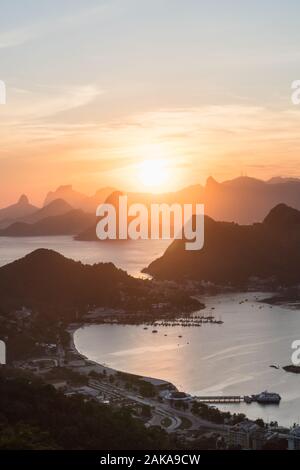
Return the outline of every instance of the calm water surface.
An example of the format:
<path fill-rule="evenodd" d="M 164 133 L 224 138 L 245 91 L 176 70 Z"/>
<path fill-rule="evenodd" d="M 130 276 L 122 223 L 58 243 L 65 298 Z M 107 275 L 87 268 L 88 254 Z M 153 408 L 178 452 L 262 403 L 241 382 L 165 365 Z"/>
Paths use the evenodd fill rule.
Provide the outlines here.
<path fill-rule="evenodd" d="M 141 276 L 140 271 L 156 258 L 161 256 L 170 243 L 168 240 L 145 240 L 118 242 L 119 241 L 94 242 L 76 241 L 70 236 L 55 236 L 51 237 L 0 237 L 0 266 L 7 264 L 39 248 L 46 248 L 54 250 L 66 256 L 75 260 L 79 260 L 87 264 L 91 264 L 101 262 L 113 262 L 116 266 L 125 270 L 130 274 L 134 276 Z"/>
<path fill-rule="evenodd" d="M 253 403 L 249 405 L 244 404 L 224 405 L 220 408 L 236 412 L 245 412 L 251 419 L 262 417 L 265 421 L 276 420 L 287 426 L 300 421 L 300 376 L 271 368 L 271 364 L 287 365 L 291 363 L 291 344 L 293 340 L 300 339 L 300 311 L 260 303 L 256 300 L 270 296 L 263 293 L 252 294 L 251 293 L 221 295 L 205 298 L 206 314 L 212 313 L 224 321 L 223 325 L 203 325 L 197 328 L 171 327 L 158 327 L 158 334 L 151 334 L 152 328 L 144 331 L 143 326 L 101 325 L 92 325 L 81 328 L 75 333 L 75 344 L 79 351 L 91 359 L 123 371 L 169 380 L 180 389 L 196 395 L 242 395 L 258 393 L 264 390 L 278 392 L 283 397 L 280 405 L 261 406 Z M 247 298 L 247 302 L 239 303 Z"/>

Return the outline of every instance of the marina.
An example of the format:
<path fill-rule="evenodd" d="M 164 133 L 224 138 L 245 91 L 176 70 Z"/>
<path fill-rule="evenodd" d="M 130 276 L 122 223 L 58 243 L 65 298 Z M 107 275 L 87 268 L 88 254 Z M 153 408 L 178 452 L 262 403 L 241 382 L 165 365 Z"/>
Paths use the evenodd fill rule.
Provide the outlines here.
<path fill-rule="evenodd" d="M 138 325 L 90 325 L 77 330 L 74 338 L 77 349 L 92 360 L 118 370 L 144 376 L 162 379 L 174 384 L 178 389 L 194 397 L 217 397 L 215 404 L 220 410 L 235 413 L 243 413 L 250 419 L 262 418 L 265 422 L 277 420 L 281 425 L 291 426 L 300 419 L 295 412 L 300 406 L 299 374 L 288 374 L 282 367 L 290 363 L 292 341 L 298 338 L 300 329 L 300 316 L 293 310 L 285 306 L 272 306 L 260 301 L 272 295 L 266 292 L 220 294 L 215 296 L 207 296 L 202 299 L 206 308 L 195 315 L 213 315 L 217 318 L 221 317 L 224 322 L 220 328 L 208 323 L 199 328 L 185 328 L 181 325 L 151 327 L 144 324 Z M 256 395 L 265 390 L 278 393 L 281 398 L 280 403 L 272 400 L 266 405 L 260 401 L 254 400 L 252 395 Z M 243 397 L 226 400 L 224 397 Z M 154 327 L 158 333 L 152 334 Z M 276 368 L 269 367 L 276 364 Z"/>

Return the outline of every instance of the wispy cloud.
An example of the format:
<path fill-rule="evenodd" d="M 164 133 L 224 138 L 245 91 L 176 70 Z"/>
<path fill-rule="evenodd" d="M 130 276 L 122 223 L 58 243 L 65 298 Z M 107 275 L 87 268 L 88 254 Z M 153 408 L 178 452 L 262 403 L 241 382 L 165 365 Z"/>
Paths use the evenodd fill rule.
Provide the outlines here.
<path fill-rule="evenodd" d="M 28 25 L 17 28 L 13 28 L 9 30 L 0 32 L 0 49 L 10 48 L 22 45 L 30 41 L 55 32 L 66 31 L 64 30 L 75 28 L 86 23 L 90 24 L 90 22 L 104 20 L 113 15 L 116 9 L 113 3 L 111 4 L 104 4 L 93 7 L 87 7 L 63 16 L 58 16 L 57 18 L 49 20 L 38 20 Z"/>
<path fill-rule="evenodd" d="M 44 119 L 54 118 L 59 113 L 75 109 L 93 102 L 97 97 L 105 92 L 93 83 L 79 86 L 60 86 L 54 87 L 40 86 L 36 86 L 30 90 L 17 88 L 11 89 L 10 98 L 9 102 L 1 114 L 2 119 L 4 124 L 25 125 L 27 126 L 31 124 L 39 127 Z"/>
<path fill-rule="evenodd" d="M 32 39 L 38 35 L 38 31 L 36 27 L 32 26 L 27 28 L 14 29 L 7 31 L 0 32 L 0 49 L 8 48 L 18 46 L 23 44 Z"/>

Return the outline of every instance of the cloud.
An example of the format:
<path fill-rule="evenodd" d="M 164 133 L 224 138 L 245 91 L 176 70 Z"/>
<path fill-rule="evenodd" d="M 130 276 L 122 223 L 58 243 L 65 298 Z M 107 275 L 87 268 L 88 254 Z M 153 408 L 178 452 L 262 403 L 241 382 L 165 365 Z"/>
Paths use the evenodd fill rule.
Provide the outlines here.
<path fill-rule="evenodd" d="M 0 49 L 8 48 L 18 46 L 23 44 L 33 38 L 37 35 L 37 32 L 34 27 L 30 28 L 26 28 L 14 29 L 7 31 L 0 32 Z"/>
<path fill-rule="evenodd" d="M 93 83 L 79 86 L 43 87 L 36 86 L 33 90 L 28 90 L 16 88 L 11 90 L 10 97 L 6 107 L 1 115 L 5 120 L 6 123 L 10 123 L 21 126 L 23 122 L 28 126 L 34 120 L 39 120 L 39 124 L 35 123 L 34 125 L 41 125 L 43 119 L 49 118 L 53 117 L 59 113 L 84 106 L 92 102 L 99 96 L 105 92 Z"/>
<path fill-rule="evenodd" d="M 89 24 L 93 21 L 105 20 L 115 13 L 116 9 L 113 4 L 107 5 L 103 4 L 95 7 L 84 8 L 63 16 L 59 16 L 53 19 L 37 21 L 31 24 L 22 27 L 0 32 L 0 49 L 4 49 L 13 47 L 20 46 L 30 41 L 55 32 L 65 31 L 88 23 Z"/>

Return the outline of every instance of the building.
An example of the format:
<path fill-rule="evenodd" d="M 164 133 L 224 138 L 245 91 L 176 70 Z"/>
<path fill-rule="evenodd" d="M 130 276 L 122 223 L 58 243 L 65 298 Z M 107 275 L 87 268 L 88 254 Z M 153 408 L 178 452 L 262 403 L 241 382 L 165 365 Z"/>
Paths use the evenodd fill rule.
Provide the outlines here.
<path fill-rule="evenodd" d="M 254 422 L 249 420 L 245 420 L 233 426 L 229 429 L 228 436 L 228 443 L 229 447 L 241 449 L 246 449 L 259 450 L 263 449 L 264 445 L 269 442 L 278 439 L 278 432 L 273 432 L 272 430 L 261 427 Z"/>
<path fill-rule="evenodd" d="M 288 450 L 299 450 L 300 448 L 300 426 L 298 426 L 291 429 L 291 430 L 287 437 L 288 439 Z"/>
<path fill-rule="evenodd" d="M 242 449 L 254 449 L 253 444 L 257 442 L 260 431 L 263 431 L 257 424 L 249 420 L 245 420 L 231 427 L 228 432 L 228 446 L 237 449 L 239 448 Z"/>

